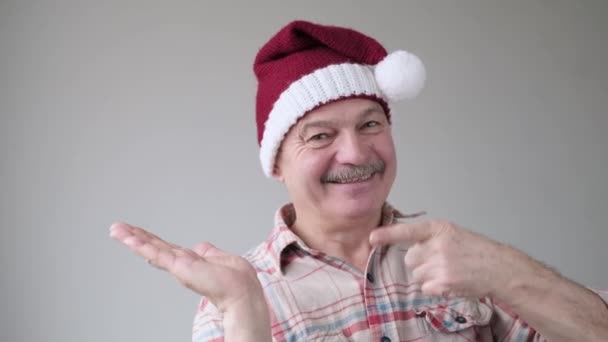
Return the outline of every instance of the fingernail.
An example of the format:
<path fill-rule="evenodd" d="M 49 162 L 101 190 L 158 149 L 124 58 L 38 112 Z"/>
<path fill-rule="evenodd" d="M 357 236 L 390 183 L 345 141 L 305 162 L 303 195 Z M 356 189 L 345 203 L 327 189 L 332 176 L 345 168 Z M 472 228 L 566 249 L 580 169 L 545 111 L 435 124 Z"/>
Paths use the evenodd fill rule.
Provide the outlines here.
<path fill-rule="evenodd" d="M 123 240 L 123 243 L 131 247 L 136 245 L 137 241 L 137 239 L 135 237 L 131 236 L 126 238 Z"/>
<path fill-rule="evenodd" d="M 375 246 L 377 243 L 376 239 L 377 240 L 374 236 L 375 235 L 370 235 L 369 240 L 370 244 L 373 246 Z"/>
<path fill-rule="evenodd" d="M 109 230 L 112 231 L 116 230 L 121 223 L 122 222 L 115 222 L 110 225 Z"/>

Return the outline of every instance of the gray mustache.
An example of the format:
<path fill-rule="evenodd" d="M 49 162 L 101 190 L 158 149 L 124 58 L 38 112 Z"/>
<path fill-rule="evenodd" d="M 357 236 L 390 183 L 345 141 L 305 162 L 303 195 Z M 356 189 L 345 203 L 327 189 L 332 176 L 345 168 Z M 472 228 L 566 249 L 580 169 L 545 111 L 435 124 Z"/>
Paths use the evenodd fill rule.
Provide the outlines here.
<path fill-rule="evenodd" d="M 384 172 L 385 168 L 385 163 L 380 160 L 363 165 L 359 165 L 346 167 L 336 171 L 331 172 L 321 178 L 322 183 L 333 182 L 345 182 L 350 180 L 355 179 L 366 177 L 374 173 L 380 173 Z"/>

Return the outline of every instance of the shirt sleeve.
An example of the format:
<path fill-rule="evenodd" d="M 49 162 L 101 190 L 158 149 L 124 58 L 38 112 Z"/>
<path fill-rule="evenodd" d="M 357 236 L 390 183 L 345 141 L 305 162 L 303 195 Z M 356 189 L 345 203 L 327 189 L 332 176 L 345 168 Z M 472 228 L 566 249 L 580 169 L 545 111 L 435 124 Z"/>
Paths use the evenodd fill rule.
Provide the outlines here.
<path fill-rule="evenodd" d="M 543 337 L 524 321 L 506 305 L 494 302 L 494 303 L 489 299 L 485 299 L 485 302 L 493 306 L 494 312 L 491 322 L 491 327 L 493 334 L 494 340 L 501 341 L 548 341 Z M 600 297 L 608 307 L 608 290 L 589 289 Z"/>
<path fill-rule="evenodd" d="M 493 315 L 490 322 L 493 338 L 496 341 L 546 341 L 530 326 L 525 322 L 509 307 L 503 304 L 495 302 L 488 298 L 483 300 L 493 308 Z"/>
<path fill-rule="evenodd" d="M 223 317 L 216 307 L 204 297 L 203 297 L 200 302 L 198 309 L 193 322 L 192 339 L 193 342 L 223 342 L 224 338 Z"/>

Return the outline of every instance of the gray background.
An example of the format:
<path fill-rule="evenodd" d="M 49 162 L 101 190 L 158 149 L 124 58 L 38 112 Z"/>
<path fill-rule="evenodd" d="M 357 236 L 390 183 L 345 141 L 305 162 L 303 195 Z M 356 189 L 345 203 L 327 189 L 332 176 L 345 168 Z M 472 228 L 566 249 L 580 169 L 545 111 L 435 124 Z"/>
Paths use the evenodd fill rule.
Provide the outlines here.
<path fill-rule="evenodd" d="M 395 135 L 401 165 L 390 200 L 405 211 L 428 210 L 431 217 L 449 219 L 517 247 L 560 270 L 564 274 L 591 287 L 608 287 L 607 267 L 608 157 L 608 41 L 608 4 L 604 1 L 401 1 L 358 4 L 348 1 L 253 2 L 157 1 L 14 1 L 0 2 L 0 222 L 1 228 L 0 341 L 188 341 L 198 298 L 109 238 L 107 229 L 113 221 L 123 220 L 149 228 L 169 240 L 189 246 L 205 239 L 238 254 L 265 238 L 271 228 L 273 211 L 288 198 L 278 183 L 264 178 L 259 165 L 254 122 L 255 81 L 250 68 L 257 49 L 282 25 L 295 18 L 352 26 L 377 38 L 390 50 L 405 48 L 419 55 L 428 68 L 429 84 L 418 100 L 394 107 Z"/>

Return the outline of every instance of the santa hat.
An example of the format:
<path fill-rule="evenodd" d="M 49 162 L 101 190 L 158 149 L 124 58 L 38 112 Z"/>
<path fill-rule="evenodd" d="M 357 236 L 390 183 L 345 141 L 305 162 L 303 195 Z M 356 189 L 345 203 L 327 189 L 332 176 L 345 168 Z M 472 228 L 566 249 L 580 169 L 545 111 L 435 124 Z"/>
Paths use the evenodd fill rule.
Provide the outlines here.
<path fill-rule="evenodd" d="M 304 21 L 294 21 L 285 26 L 268 41 L 259 51 L 254 62 L 254 71 L 258 81 L 258 89 L 256 101 L 256 117 L 261 165 L 266 176 L 272 176 L 277 153 L 283 139 L 291 127 L 308 112 L 324 104 L 345 98 L 362 97 L 375 100 L 383 106 L 388 116 L 388 104 L 403 99 L 411 99 L 418 95 L 424 85 L 426 76 L 423 64 L 416 56 L 405 51 L 396 51 L 389 54 L 375 39 L 348 28 L 320 25 Z"/>

